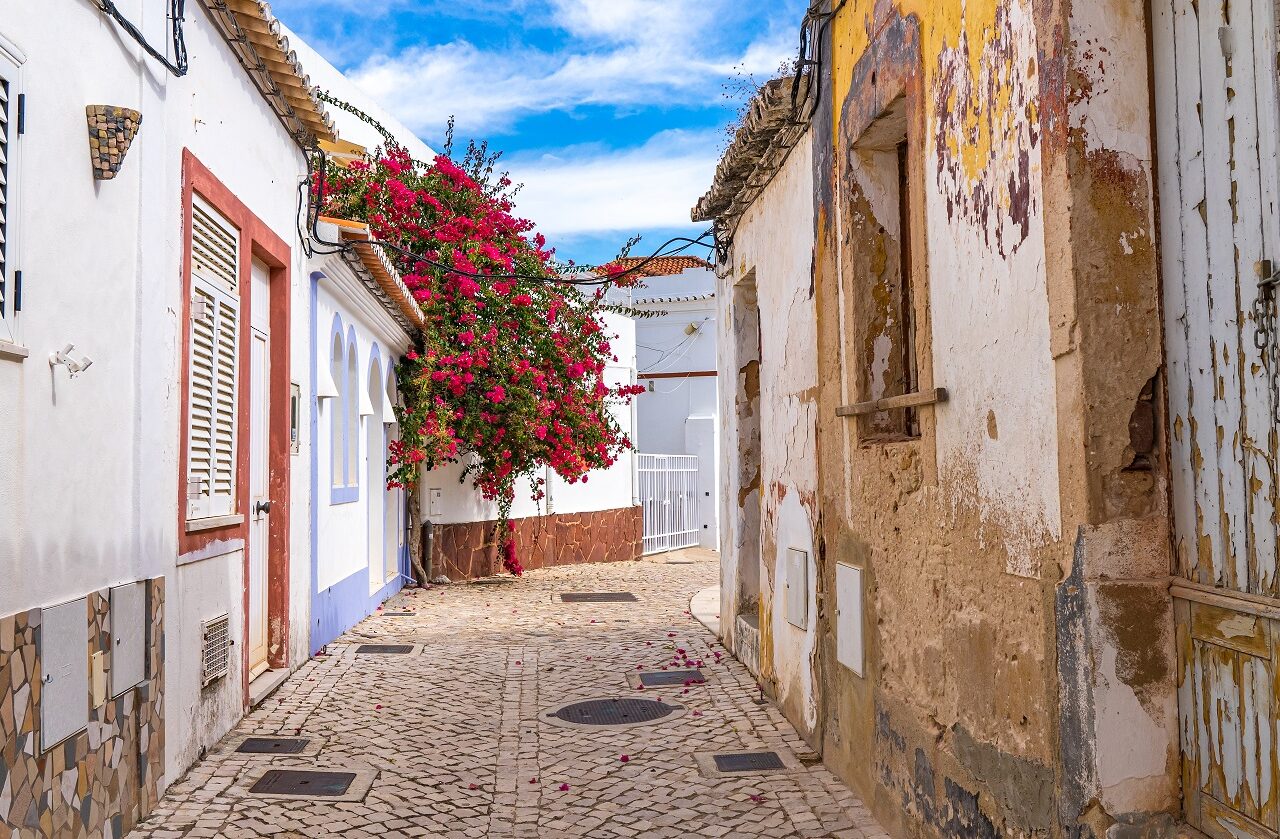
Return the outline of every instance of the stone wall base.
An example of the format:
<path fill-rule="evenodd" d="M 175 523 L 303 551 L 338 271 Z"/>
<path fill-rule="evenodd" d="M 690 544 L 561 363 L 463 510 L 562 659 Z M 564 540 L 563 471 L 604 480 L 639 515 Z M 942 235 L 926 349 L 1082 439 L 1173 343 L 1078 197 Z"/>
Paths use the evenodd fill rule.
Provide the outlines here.
<path fill-rule="evenodd" d="M 583 513 L 556 514 L 514 520 L 518 559 L 526 570 L 567 565 L 634 560 L 641 556 L 643 527 L 641 509 L 639 506 Z M 444 575 L 455 581 L 491 576 L 501 570 L 502 557 L 494 537 L 495 521 L 435 525 L 430 572 L 432 577 Z"/>

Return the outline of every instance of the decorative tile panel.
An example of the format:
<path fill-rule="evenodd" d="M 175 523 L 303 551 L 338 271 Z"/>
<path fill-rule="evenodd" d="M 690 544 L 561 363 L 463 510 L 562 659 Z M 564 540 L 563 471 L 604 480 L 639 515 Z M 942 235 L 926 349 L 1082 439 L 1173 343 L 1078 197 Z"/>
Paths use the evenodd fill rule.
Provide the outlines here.
<path fill-rule="evenodd" d="M 73 839 L 84 837 L 122 837 L 157 804 L 163 769 L 163 617 L 164 583 L 163 578 L 147 581 L 147 680 L 138 687 L 90 709 L 88 728 L 43 755 L 39 748 L 40 666 L 38 609 L 0 618 L 0 833 Z M 111 664 L 108 590 L 88 594 L 87 656 L 102 652 L 109 672 Z"/>

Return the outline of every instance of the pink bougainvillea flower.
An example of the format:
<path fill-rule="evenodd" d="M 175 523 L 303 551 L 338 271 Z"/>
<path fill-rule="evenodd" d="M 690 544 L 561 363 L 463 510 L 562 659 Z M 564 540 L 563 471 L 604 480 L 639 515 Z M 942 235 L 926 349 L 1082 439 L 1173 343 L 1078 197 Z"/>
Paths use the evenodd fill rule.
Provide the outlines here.
<path fill-rule="evenodd" d="M 529 781 L 529 784 L 535 784 L 539 781 L 537 777 L 531 777 Z"/>
<path fill-rule="evenodd" d="M 630 761 L 630 756 L 626 754 L 621 754 L 619 760 L 624 763 L 625 763 Z"/>
<path fill-rule="evenodd" d="M 566 783 L 562 783 L 558 789 L 562 792 L 566 792 L 570 790 L 570 785 Z"/>
<path fill-rule="evenodd" d="M 757 794 L 751 794 L 749 797 L 752 802 L 756 803 L 760 803 L 764 801 L 764 796 Z"/>
<path fill-rule="evenodd" d="M 480 789 L 478 785 L 474 783 L 470 783 L 469 785 L 469 789 L 471 790 L 475 790 Z"/>
<path fill-rule="evenodd" d="M 380 710 L 384 707 L 380 704 L 376 704 L 375 706 L 375 710 Z"/>

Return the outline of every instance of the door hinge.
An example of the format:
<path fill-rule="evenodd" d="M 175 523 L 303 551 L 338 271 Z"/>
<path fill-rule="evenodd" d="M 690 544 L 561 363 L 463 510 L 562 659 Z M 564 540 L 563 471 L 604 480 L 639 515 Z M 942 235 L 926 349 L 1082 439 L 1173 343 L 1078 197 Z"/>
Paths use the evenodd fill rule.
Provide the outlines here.
<path fill-rule="evenodd" d="M 25 134 L 25 114 L 26 94 L 19 94 L 17 98 L 17 135 L 21 136 Z"/>

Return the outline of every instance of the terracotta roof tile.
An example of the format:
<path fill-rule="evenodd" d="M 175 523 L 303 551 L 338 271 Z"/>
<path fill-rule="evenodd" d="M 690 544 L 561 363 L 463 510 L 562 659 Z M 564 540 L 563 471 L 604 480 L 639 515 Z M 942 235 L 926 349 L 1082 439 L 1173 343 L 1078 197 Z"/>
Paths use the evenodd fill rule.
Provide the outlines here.
<path fill-rule="evenodd" d="M 713 267 L 706 261 L 700 258 L 691 256 L 673 256 L 671 257 L 661 257 L 651 260 L 636 272 L 640 276 L 652 277 L 671 276 L 679 275 L 687 270 L 700 268 L 709 270 Z M 646 257 L 634 257 L 617 260 L 617 264 L 626 269 L 631 269 L 645 262 Z"/>

